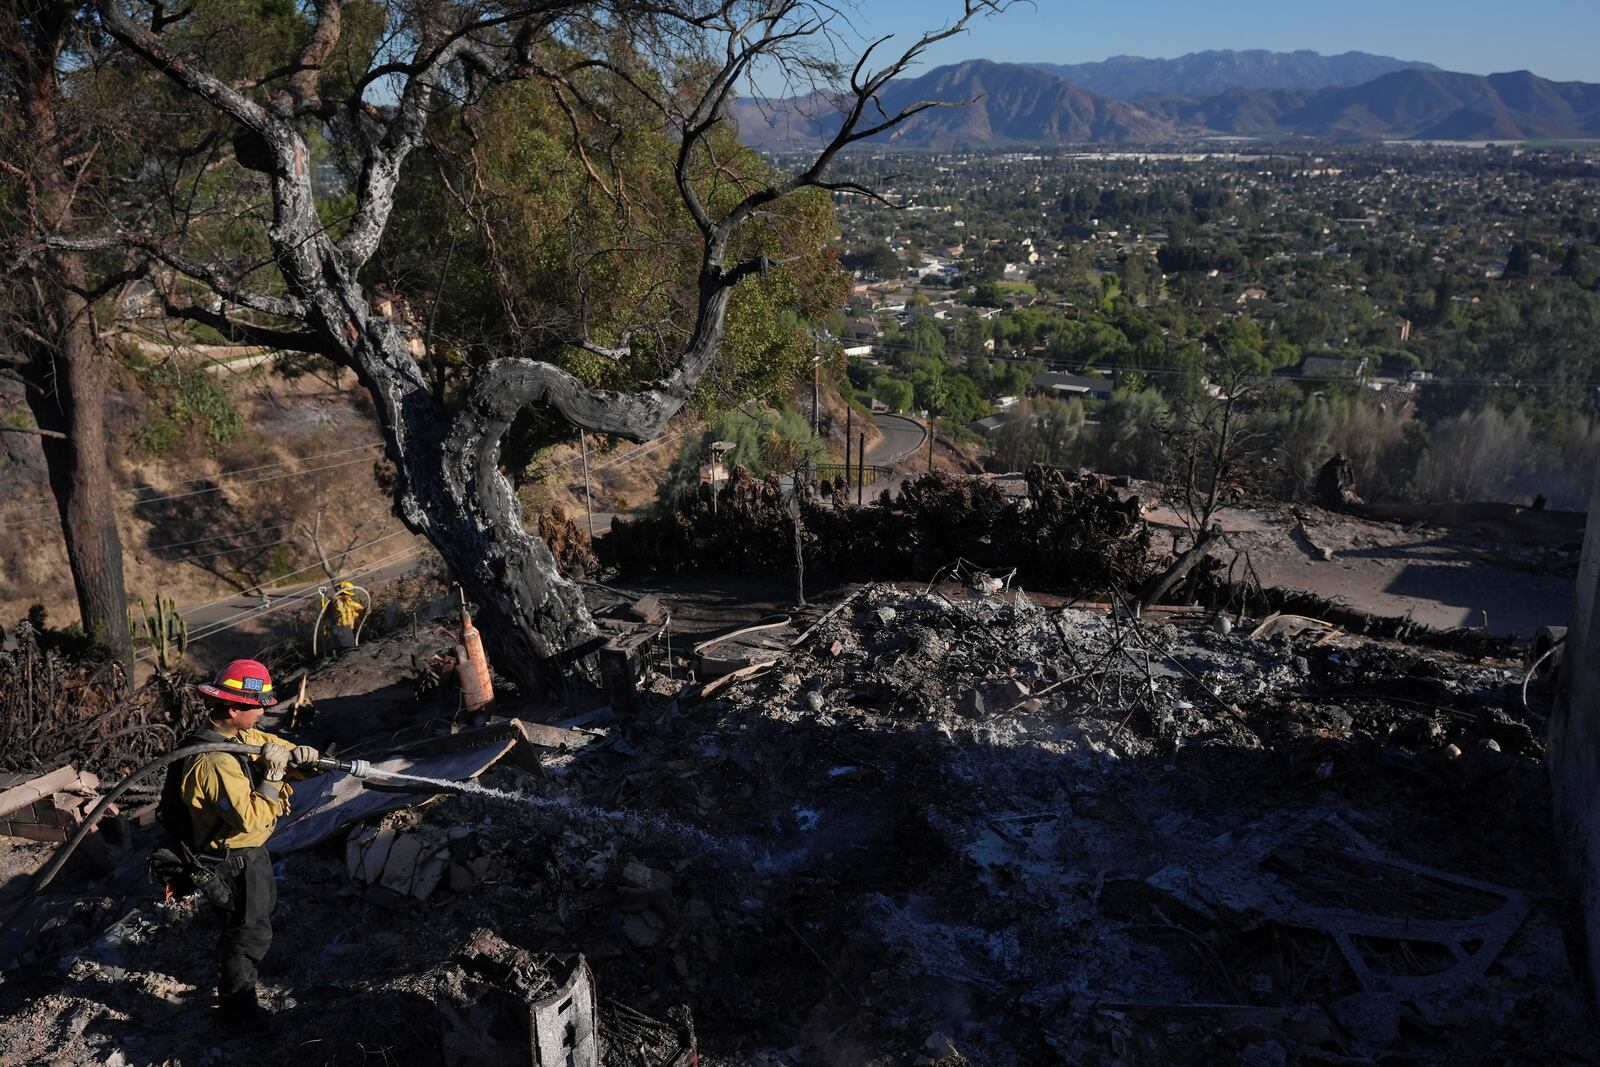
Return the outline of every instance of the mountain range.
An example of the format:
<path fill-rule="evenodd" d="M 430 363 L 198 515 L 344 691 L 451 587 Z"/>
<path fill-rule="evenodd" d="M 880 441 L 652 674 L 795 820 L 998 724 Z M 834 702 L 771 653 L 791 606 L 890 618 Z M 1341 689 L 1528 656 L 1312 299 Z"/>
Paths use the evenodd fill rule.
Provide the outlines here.
<path fill-rule="evenodd" d="M 974 60 L 935 69 L 917 78 L 893 81 L 881 96 L 882 109 L 891 114 L 917 101 L 932 100 L 958 105 L 927 110 L 876 139 L 886 143 L 929 149 L 1067 143 L 1132 144 L 1208 136 L 1350 140 L 1388 139 L 1487 140 L 1600 138 L 1600 84 L 1549 81 L 1525 71 L 1484 76 L 1415 68 L 1390 71 L 1358 85 L 1303 88 L 1235 87 L 1214 93 L 1147 93 L 1131 101 L 1093 92 L 1036 66 Z M 779 101 L 736 100 L 731 109 L 745 142 L 765 150 L 819 145 L 839 127 L 838 111 L 825 96 L 816 95 Z"/>
<path fill-rule="evenodd" d="M 1301 90 L 1357 86 L 1394 71 L 1408 69 L 1439 70 L 1432 64 L 1358 52 L 1326 57 L 1314 51 L 1275 52 L 1263 50 L 1215 50 L 1192 53 L 1170 60 L 1121 55 L 1099 62 L 1072 64 L 1033 63 L 1029 65 L 1093 93 L 1126 100 L 1153 95 L 1210 95 L 1238 88 Z"/>

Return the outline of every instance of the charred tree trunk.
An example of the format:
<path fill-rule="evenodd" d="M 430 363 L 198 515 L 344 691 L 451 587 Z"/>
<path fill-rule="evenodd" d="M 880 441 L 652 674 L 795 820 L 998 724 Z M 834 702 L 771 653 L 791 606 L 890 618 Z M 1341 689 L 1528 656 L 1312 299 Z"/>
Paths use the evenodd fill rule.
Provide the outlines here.
<path fill-rule="evenodd" d="M 1177 558 L 1167 570 L 1150 578 L 1140 590 L 1138 601 L 1141 609 L 1147 609 L 1155 605 L 1205 558 L 1211 545 L 1221 534 L 1220 528 L 1212 527 L 1197 533 L 1195 544 L 1187 551 Z"/>
<path fill-rule="evenodd" d="M 806 607 L 804 568 L 804 535 L 800 496 L 801 490 L 800 471 L 797 467 L 793 475 L 793 489 L 789 496 L 788 511 L 791 519 L 793 547 L 795 558 L 796 607 Z"/>

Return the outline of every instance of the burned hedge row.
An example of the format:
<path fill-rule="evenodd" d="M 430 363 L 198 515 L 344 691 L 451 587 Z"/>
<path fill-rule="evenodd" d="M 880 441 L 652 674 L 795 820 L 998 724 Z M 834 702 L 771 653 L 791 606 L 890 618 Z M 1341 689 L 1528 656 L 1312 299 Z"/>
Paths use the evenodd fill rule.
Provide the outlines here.
<path fill-rule="evenodd" d="M 897 497 L 885 490 L 874 504 L 855 506 L 844 482 L 798 483 L 797 496 L 806 581 L 823 585 L 865 579 L 926 579 L 958 558 L 996 574 L 1017 570 L 1017 580 L 1028 587 L 1078 593 L 1137 583 L 1146 570 L 1150 536 L 1135 498 L 1121 499 L 1104 476 L 1036 466 L 1026 473 L 1027 496 L 1009 495 L 1002 482 L 932 473 L 904 483 Z M 602 562 L 627 574 L 708 572 L 777 575 L 792 573 L 795 563 L 793 501 L 775 477 L 757 480 L 740 467 L 714 497 L 708 485 L 681 499 L 671 512 L 613 524 L 611 535 L 595 544 Z"/>

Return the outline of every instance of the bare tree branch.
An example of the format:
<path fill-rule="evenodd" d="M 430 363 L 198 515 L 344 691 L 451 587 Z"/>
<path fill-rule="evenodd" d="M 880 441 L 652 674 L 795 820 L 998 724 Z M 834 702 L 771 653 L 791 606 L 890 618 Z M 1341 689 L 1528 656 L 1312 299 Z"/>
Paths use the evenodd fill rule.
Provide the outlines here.
<path fill-rule="evenodd" d="M 63 440 L 70 440 L 69 435 L 65 433 L 36 427 L 20 427 L 0 424 L 0 432 L 24 434 Z"/>
<path fill-rule="evenodd" d="M 139 235 L 126 234 L 100 237 L 71 237 L 48 235 L 41 237 L 34 251 L 43 248 L 80 252 L 124 249 L 142 252 L 184 274 L 202 282 L 233 304 L 266 314 L 287 318 L 302 317 L 306 312 L 306 304 L 297 298 L 286 296 L 270 296 L 241 288 L 231 277 L 232 272 L 223 265 L 196 261 L 168 249 L 155 240 Z"/>

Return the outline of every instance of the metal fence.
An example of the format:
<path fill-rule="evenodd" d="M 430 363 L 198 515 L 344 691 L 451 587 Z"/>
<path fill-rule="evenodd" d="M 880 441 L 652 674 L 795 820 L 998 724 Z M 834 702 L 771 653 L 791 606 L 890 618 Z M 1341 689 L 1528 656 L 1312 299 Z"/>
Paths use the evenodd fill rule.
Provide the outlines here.
<path fill-rule="evenodd" d="M 855 464 L 847 466 L 841 463 L 818 463 L 811 466 L 812 476 L 815 480 L 831 480 L 844 477 L 852 487 L 857 484 L 872 485 L 888 478 L 892 473 L 891 467 L 876 465 L 867 465 L 863 467 Z"/>

